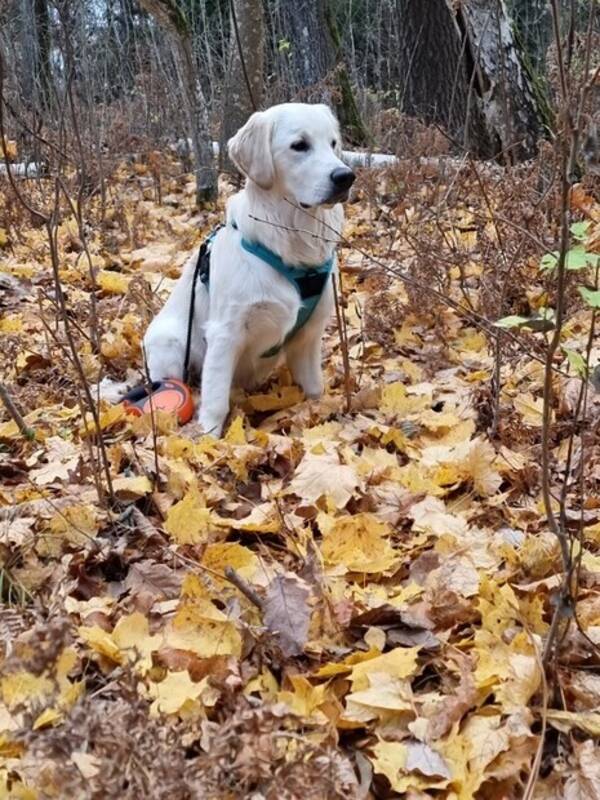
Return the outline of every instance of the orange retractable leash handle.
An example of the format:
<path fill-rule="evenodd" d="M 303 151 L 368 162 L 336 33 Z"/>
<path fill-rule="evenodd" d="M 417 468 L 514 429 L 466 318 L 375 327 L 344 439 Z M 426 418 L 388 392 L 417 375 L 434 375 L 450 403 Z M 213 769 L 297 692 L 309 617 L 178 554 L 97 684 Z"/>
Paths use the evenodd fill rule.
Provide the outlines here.
<path fill-rule="evenodd" d="M 136 416 L 141 416 L 154 410 L 159 410 L 176 413 L 180 424 L 185 424 L 193 417 L 194 407 L 191 391 L 187 385 L 178 380 L 169 379 L 150 383 L 150 387 L 144 386 L 136 387 L 126 394 L 122 401 L 128 412 Z"/>
<path fill-rule="evenodd" d="M 152 382 L 149 387 L 143 386 L 136 387 L 126 394 L 122 401 L 128 412 L 138 416 L 157 409 L 169 412 L 175 412 L 181 425 L 190 421 L 194 412 L 194 405 L 190 388 L 184 382 L 174 379 L 166 379 L 162 381 Z M 200 247 L 193 275 L 188 314 L 183 374 L 186 381 L 189 379 L 193 321 L 194 317 L 196 289 L 198 279 L 207 284 L 210 264 L 210 246 L 215 236 L 222 226 L 218 226 L 207 238 Z"/>

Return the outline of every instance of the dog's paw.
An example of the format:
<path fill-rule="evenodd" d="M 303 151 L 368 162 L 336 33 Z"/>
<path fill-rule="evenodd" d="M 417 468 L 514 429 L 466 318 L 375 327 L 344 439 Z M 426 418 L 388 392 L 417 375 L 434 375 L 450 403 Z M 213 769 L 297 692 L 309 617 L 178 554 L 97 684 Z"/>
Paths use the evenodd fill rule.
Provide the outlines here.
<path fill-rule="evenodd" d="M 210 435 L 216 438 L 221 438 L 224 422 L 220 419 L 200 414 L 197 418 L 189 422 L 180 429 L 182 435 L 193 440 L 197 440 L 206 435 Z"/>
<path fill-rule="evenodd" d="M 224 423 L 223 421 L 211 419 L 206 419 L 200 416 L 199 420 L 199 424 L 203 430 L 205 434 L 211 435 L 216 438 L 220 438 L 222 434 Z"/>
<path fill-rule="evenodd" d="M 193 441 L 197 441 L 204 436 L 206 432 L 201 424 L 196 420 L 192 420 L 181 427 L 180 430 L 181 435 Z"/>
<path fill-rule="evenodd" d="M 324 384 L 322 378 L 319 378 L 308 381 L 304 381 L 301 387 L 306 398 L 310 400 L 317 400 L 322 397 L 324 390 Z"/>
<path fill-rule="evenodd" d="M 127 380 L 122 382 L 112 380 L 111 378 L 105 377 L 96 385 L 92 387 L 93 396 L 98 396 L 103 400 L 111 404 L 118 404 L 123 398 L 139 381 L 137 374 L 130 370 L 127 376 Z"/>

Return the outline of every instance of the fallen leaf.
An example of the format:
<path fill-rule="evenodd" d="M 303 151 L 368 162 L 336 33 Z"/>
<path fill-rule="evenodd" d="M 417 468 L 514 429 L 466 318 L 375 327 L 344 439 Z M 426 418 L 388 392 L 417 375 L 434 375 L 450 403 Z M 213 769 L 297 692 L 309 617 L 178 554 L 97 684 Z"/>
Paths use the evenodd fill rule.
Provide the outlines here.
<path fill-rule="evenodd" d="M 303 651 L 307 639 L 312 609 L 309 602 L 310 594 L 310 589 L 307 583 L 292 572 L 276 575 L 267 588 L 262 610 L 264 623 L 269 631 L 275 635 L 278 644 L 284 656 L 289 657 L 300 655 Z"/>
<path fill-rule="evenodd" d="M 337 508 L 344 508 L 354 491 L 361 485 L 361 481 L 354 468 L 340 463 L 339 455 L 335 452 L 328 450 L 320 453 L 308 452 L 301 461 L 289 486 L 288 491 L 293 493 L 305 501 L 313 503 L 323 496 L 329 497 Z"/>
<path fill-rule="evenodd" d="M 210 510 L 206 506 L 201 496 L 196 488 L 192 488 L 186 494 L 182 500 L 177 503 L 169 510 L 164 526 L 165 531 L 179 544 L 194 544 L 205 540 L 210 532 L 214 530 L 216 526 Z"/>

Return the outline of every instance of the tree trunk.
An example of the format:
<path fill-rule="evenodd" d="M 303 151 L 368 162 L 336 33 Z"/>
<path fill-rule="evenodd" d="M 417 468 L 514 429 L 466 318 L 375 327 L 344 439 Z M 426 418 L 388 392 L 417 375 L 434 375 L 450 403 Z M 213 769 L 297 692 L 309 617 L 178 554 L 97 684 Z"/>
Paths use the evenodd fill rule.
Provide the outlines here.
<path fill-rule="evenodd" d="M 36 85 L 38 99 L 42 108 L 47 111 L 52 107 L 53 93 L 51 59 L 51 35 L 50 18 L 47 0 L 33 0 L 33 13 L 35 32 L 36 54 L 35 63 Z"/>
<path fill-rule="evenodd" d="M 512 24 L 504 5 L 496 0 L 469 0 L 461 6 L 470 52 L 481 76 L 479 89 L 488 130 L 497 138 L 509 162 L 533 157 L 537 151 L 537 142 L 542 133 L 542 124 L 539 104 L 536 99 L 535 89 L 525 68 L 522 53 L 513 32 Z"/>
<path fill-rule="evenodd" d="M 469 68 L 465 43 L 454 12 L 445 0 L 397 0 L 401 40 L 399 52 L 399 74 L 404 77 L 404 84 L 400 88 L 400 104 L 403 111 L 409 115 L 418 117 L 429 123 L 436 123 L 443 127 L 455 141 L 482 157 L 490 157 L 495 150 L 488 134 L 479 101 L 471 84 L 473 68 Z"/>
<path fill-rule="evenodd" d="M 234 12 L 231 16 L 230 51 L 230 68 L 225 80 L 223 110 L 223 118 L 220 139 L 220 167 L 229 171 L 235 171 L 235 167 L 229 160 L 225 146 L 227 141 L 242 127 L 253 112 L 261 107 L 263 92 L 264 23 L 262 0 L 234 0 Z M 243 56 L 243 63 L 240 55 L 240 48 Z"/>
<path fill-rule="evenodd" d="M 290 47 L 285 53 L 289 60 L 292 86 L 310 91 L 305 92 L 307 99 L 325 102 L 334 106 L 343 127 L 355 143 L 366 142 L 368 136 L 358 110 L 349 76 L 342 53 L 341 41 L 333 8 L 330 0 L 289 0 L 283 4 L 283 28 L 289 39 Z"/>
<path fill-rule="evenodd" d="M 450 0 L 397 0 L 401 37 L 399 57 L 400 74 L 406 76 L 399 103 L 405 112 L 444 127 L 458 145 L 483 158 L 501 156 L 508 161 L 531 157 L 535 153 L 537 139 L 541 133 L 540 114 L 531 82 L 524 68 L 521 55 L 506 8 L 500 0 L 466 0 L 455 7 Z"/>
<path fill-rule="evenodd" d="M 296 88 L 316 87 L 331 71 L 335 65 L 334 49 L 327 23 L 326 12 L 326 3 L 319 0 L 287 0 L 282 4 L 283 18 L 283 28 L 290 43 L 290 50 L 285 52 L 288 56 L 292 83 Z M 321 86 L 317 90 L 326 102 L 331 102 L 331 95 L 327 87 Z"/>
<path fill-rule="evenodd" d="M 38 117 L 42 117 L 44 111 L 48 110 L 52 101 L 51 38 L 50 16 L 46 0 L 23 0 L 21 4 L 23 64 L 22 85 L 23 97 L 34 111 Z"/>
<path fill-rule="evenodd" d="M 209 128 L 208 112 L 194 57 L 190 22 L 175 0 L 139 0 L 142 7 L 154 16 L 160 25 L 166 29 L 172 37 L 179 78 L 182 88 L 185 114 L 194 157 L 196 177 L 196 204 L 201 207 L 204 203 L 214 201 L 217 196 L 217 172 L 215 168 Z"/>
<path fill-rule="evenodd" d="M 545 67 L 546 53 L 552 37 L 552 18 L 550 4 L 545 0 L 509 0 L 508 7 L 511 15 L 519 32 L 524 50 L 527 54 L 533 68 L 542 74 Z"/>

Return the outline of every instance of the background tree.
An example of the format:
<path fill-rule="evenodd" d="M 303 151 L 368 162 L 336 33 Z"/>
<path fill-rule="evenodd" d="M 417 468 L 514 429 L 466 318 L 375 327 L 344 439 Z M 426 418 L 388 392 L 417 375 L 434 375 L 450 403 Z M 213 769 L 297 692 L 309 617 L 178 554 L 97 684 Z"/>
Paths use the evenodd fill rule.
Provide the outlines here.
<path fill-rule="evenodd" d="M 480 157 L 529 158 L 548 121 L 544 101 L 544 84 L 555 72 L 552 50 L 548 51 L 548 13 L 546 0 L 462 0 L 296 0 L 234 0 L 248 80 L 258 107 L 289 100 L 327 101 L 334 105 L 350 144 L 403 152 L 410 132 L 421 129 L 407 118 L 413 117 L 448 134 L 446 149 L 457 151 L 466 148 Z M 211 142 L 224 141 L 244 122 L 252 109 L 231 20 L 231 0 L 40 0 L 6 0 L 0 6 L 0 41 L 7 63 L 16 65 L 7 90 L 10 97 L 10 120 L 24 156 L 39 160 L 39 148 L 31 131 L 53 132 L 59 119 L 47 103 L 62 93 L 68 80 L 82 141 L 97 163 L 190 140 L 198 181 L 197 202 L 215 197 L 216 175 Z M 587 0 L 574 5 L 573 21 L 562 34 L 570 40 L 585 26 Z"/>
<path fill-rule="evenodd" d="M 440 125 L 464 148 L 484 157 L 491 157 L 502 152 L 518 159 L 532 156 L 542 127 L 534 91 L 523 65 L 521 49 L 513 35 L 511 21 L 504 6 L 495 0 L 467 0 L 456 7 L 447 0 L 398 0 L 401 36 L 399 55 L 400 72 L 405 76 L 405 83 L 401 90 L 400 106 L 407 113 Z"/>
<path fill-rule="evenodd" d="M 201 205 L 205 202 L 217 199 L 217 175 L 214 163 L 213 150 L 210 136 L 208 111 L 194 55 L 191 24 L 182 7 L 174 0 L 141 0 L 142 6 L 153 15 L 171 36 L 173 40 L 180 80 L 182 86 L 186 118 L 194 156 L 196 180 L 196 204 Z"/>
<path fill-rule="evenodd" d="M 279 28 L 283 35 L 278 44 L 278 50 L 287 67 L 287 78 L 290 87 L 299 87 L 301 98 L 329 103 L 334 106 L 342 123 L 353 140 L 360 143 L 368 138 L 356 101 L 343 56 L 342 41 L 333 4 L 328 0 L 285 0 L 280 6 Z"/>
<path fill-rule="evenodd" d="M 253 111 L 261 108 L 263 95 L 264 29 L 263 0 L 231 0 L 229 61 L 230 66 L 225 79 L 223 93 L 223 114 L 220 141 L 220 165 L 231 170 L 235 169 L 226 155 L 225 144 L 247 120 Z"/>

